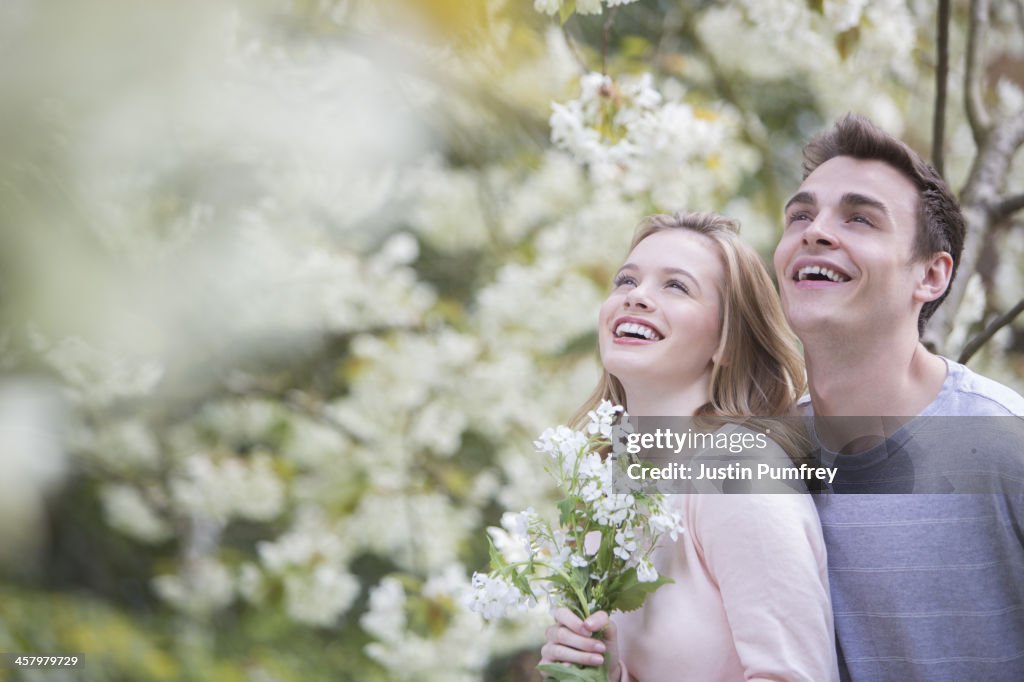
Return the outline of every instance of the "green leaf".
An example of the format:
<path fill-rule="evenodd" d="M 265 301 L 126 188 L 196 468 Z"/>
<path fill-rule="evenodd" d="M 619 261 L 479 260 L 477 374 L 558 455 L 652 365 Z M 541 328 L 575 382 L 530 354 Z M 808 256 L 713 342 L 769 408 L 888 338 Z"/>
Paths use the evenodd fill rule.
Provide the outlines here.
<path fill-rule="evenodd" d="M 538 671 L 548 674 L 549 678 L 560 682 L 564 681 L 585 682 L 609 682 L 608 673 L 604 666 L 598 667 L 590 667 L 568 666 L 560 664 L 544 664 L 536 666 Z"/>
<path fill-rule="evenodd" d="M 560 20 L 563 25 L 575 11 L 576 7 L 576 0 L 564 0 L 560 8 Z"/>
<path fill-rule="evenodd" d="M 561 525 L 566 526 L 570 525 L 572 521 L 572 514 L 575 509 L 575 498 L 567 497 L 556 504 L 560 512 L 560 521 Z"/>
<path fill-rule="evenodd" d="M 640 582 L 637 577 L 635 568 L 631 568 L 619 577 L 616 583 L 617 593 L 613 598 L 610 609 L 626 612 L 640 608 L 647 596 L 663 585 L 674 581 L 664 576 L 660 576 L 656 581 L 648 582 Z"/>
<path fill-rule="evenodd" d="M 614 541 L 614 532 L 611 526 L 602 530 L 601 544 L 597 556 L 597 565 L 604 567 L 610 567 L 613 561 Z"/>
<path fill-rule="evenodd" d="M 489 556 L 491 569 L 499 571 L 506 567 L 506 562 L 494 545 L 492 539 L 488 535 Z"/>
<path fill-rule="evenodd" d="M 510 581 L 520 592 L 523 596 L 529 596 L 533 594 L 532 589 L 526 576 L 513 569 L 507 577 Z"/>
<path fill-rule="evenodd" d="M 836 49 L 844 62 L 857 46 L 860 39 L 860 30 L 858 26 L 854 26 L 836 36 Z"/>

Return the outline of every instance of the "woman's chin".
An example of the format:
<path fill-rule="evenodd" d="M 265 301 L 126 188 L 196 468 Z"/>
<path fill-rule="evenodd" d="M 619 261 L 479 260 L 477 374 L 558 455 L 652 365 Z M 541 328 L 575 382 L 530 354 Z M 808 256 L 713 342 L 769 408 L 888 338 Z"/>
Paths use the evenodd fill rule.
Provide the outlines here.
<path fill-rule="evenodd" d="M 649 383 L 653 378 L 663 375 L 655 364 L 643 362 L 618 359 L 613 359 L 611 363 L 605 361 L 604 366 L 607 371 L 624 385 L 634 383 Z"/>

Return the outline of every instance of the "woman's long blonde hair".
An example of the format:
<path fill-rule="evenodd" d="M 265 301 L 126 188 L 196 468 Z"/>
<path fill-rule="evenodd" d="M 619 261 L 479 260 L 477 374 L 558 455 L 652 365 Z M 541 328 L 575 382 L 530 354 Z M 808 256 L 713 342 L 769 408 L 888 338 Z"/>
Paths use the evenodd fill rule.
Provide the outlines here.
<path fill-rule="evenodd" d="M 711 375 L 709 400 L 693 416 L 735 418 L 794 416 L 794 404 L 806 387 L 804 367 L 795 337 L 786 322 L 772 282 L 759 255 L 739 238 L 739 226 L 736 221 L 713 213 L 677 213 L 648 216 L 637 227 L 629 251 L 644 239 L 658 232 L 670 229 L 685 229 L 704 235 L 716 243 L 726 274 L 721 289 L 721 332 L 717 355 L 722 360 L 714 365 Z M 628 409 L 625 392 L 619 380 L 602 367 L 602 375 L 596 388 L 571 421 L 578 427 L 586 422 L 588 413 L 605 399 Z M 794 430 L 784 429 L 782 434 L 773 427 L 773 437 L 793 457 L 803 448 L 803 437 Z"/>

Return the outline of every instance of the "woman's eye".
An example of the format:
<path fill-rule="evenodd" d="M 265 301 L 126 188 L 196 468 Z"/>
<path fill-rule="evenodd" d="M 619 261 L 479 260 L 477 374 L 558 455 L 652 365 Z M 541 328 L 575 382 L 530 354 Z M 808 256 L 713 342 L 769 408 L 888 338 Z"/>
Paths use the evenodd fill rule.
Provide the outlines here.
<path fill-rule="evenodd" d="M 636 281 L 633 277 L 624 275 L 619 275 L 614 281 L 614 286 L 617 288 L 625 285 L 634 286 L 636 285 Z"/>
<path fill-rule="evenodd" d="M 677 280 L 670 280 L 666 285 L 667 287 L 672 288 L 678 289 L 684 293 L 689 293 L 689 290 L 687 286 L 681 282 Z"/>

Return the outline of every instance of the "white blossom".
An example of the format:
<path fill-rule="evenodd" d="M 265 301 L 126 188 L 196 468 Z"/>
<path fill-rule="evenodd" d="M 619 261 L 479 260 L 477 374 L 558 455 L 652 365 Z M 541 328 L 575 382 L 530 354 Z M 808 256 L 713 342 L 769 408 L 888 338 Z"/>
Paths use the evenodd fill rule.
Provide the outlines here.
<path fill-rule="evenodd" d="M 635 500 L 633 494 L 621 494 L 611 493 L 598 498 L 595 503 L 594 517 L 601 525 L 610 526 L 618 526 L 631 519 L 635 514 L 634 506 Z"/>
<path fill-rule="evenodd" d="M 658 512 L 648 515 L 647 521 L 652 533 L 659 534 L 668 533 L 673 541 L 677 540 L 679 533 L 684 532 L 681 516 L 678 511 L 670 510 Z"/>
<path fill-rule="evenodd" d="M 374 587 L 370 589 L 368 610 L 360 619 L 360 624 L 365 631 L 378 639 L 388 642 L 396 642 L 402 639 L 406 625 L 405 603 L 406 597 L 405 591 L 400 581 L 393 577 L 385 577 Z"/>
<path fill-rule="evenodd" d="M 285 599 L 285 607 L 287 615 L 297 622 L 324 627 L 332 625 L 352 604 L 359 592 L 359 581 L 349 573 L 331 565 L 319 564 L 311 572 L 291 573 L 284 577 Z"/>
<path fill-rule="evenodd" d="M 188 562 L 181 572 L 156 576 L 152 581 L 153 587 L 158 596 L 173 607 L 183 612 L 202 618 L 229 605 L 234 599 L 234 583 L 228 569 L 214 558 L 202 558 Z"/>
<path fill-rule="evenodd" d="M 251 563 L 245 563 L 240 567 L 236 580 L 238 594 L 249 603 L 258 606 L 262 605 L 266 599 L 268 588 L 267 581 L 258 567 Z"/>
<path fill-rule="evenodd" d="M 122 484 L 111 484 L 103 487 L 100 494 L 106 520 L 110 526 L 130 537 L 146 543 L 157 543 L 165 540 L 172 536 L 173 532 L 170 525 L 136 487 Z"/>
<path fill-rule="evenodd" d="M 637 563 L 636 569 L 637 571 L 637 578 L 639 582 L 653 582 L 657 580 L 659 576 L 652 563 L 647 559 L 643 559 Z"/>
<path fill-rule="evenodd" d="M 199 514 L 225 522 L 234 517 L 265 522 L 277 517 L 283 508 L 285 492 L 283 484 L 271 467 L 271 459 L 266 455 L 258 455 L 244 460 L 235 456 L 216 461 L 205 455 L 197 454 L 185 460 L 181 471 L 171 480 L 172 500 L 177 508 L 189 514 Z"/>
<path fill-rule="evenodd" d="M 635 534 L 632 528 L 626 527 L 616 532 L 615 537 L 615 546 L 612 552 L 624 561 L 630 560 L 637 549 L 637 544 L 635 540 Z"/>
<path fill-rule="evenodd" d="M 592 435 L 598 435 L 606 439 L 610 438 L 612 430 L 612 426 L 618 414 L 624 411 L 621 406 L 614 405 L 610 402 L 604 399 L 596 410 L 591 410 L 588 414 L 589 422 L 587 426 L 587 432 Z"/>
<path fill-rule="evenodd" d="M 534 0 L 534 8 L 536 11 L 545 13 L 551 15 L 557 13 L 560 8 L 562 0 Z"/>
<path fill-rule="evenodd" d="M 296 568 L 305 568 L 318 563 L 338 566 L 346 564 L 351 549 L 341 540 L 340 533 L 329 527 L 318 514 L 300 514 L 299 518 L 292 528 L 272 542 L 262 542 L 257 545 L 260 561 L 267 571 L 273 574 L 282 575 Z"/>
<path fill-rule="evenodd" d="M 484 619 L 492 621 L 506 616 L 517 611 L 523 611 L 535 605 L 532 597 L 526 597 L 514 586 L 503 578 L 475 572 L 472 577 L 472 584 L 473 590 L 468 598 L 468 608 L 472 611 L 480 614 Z"/>

